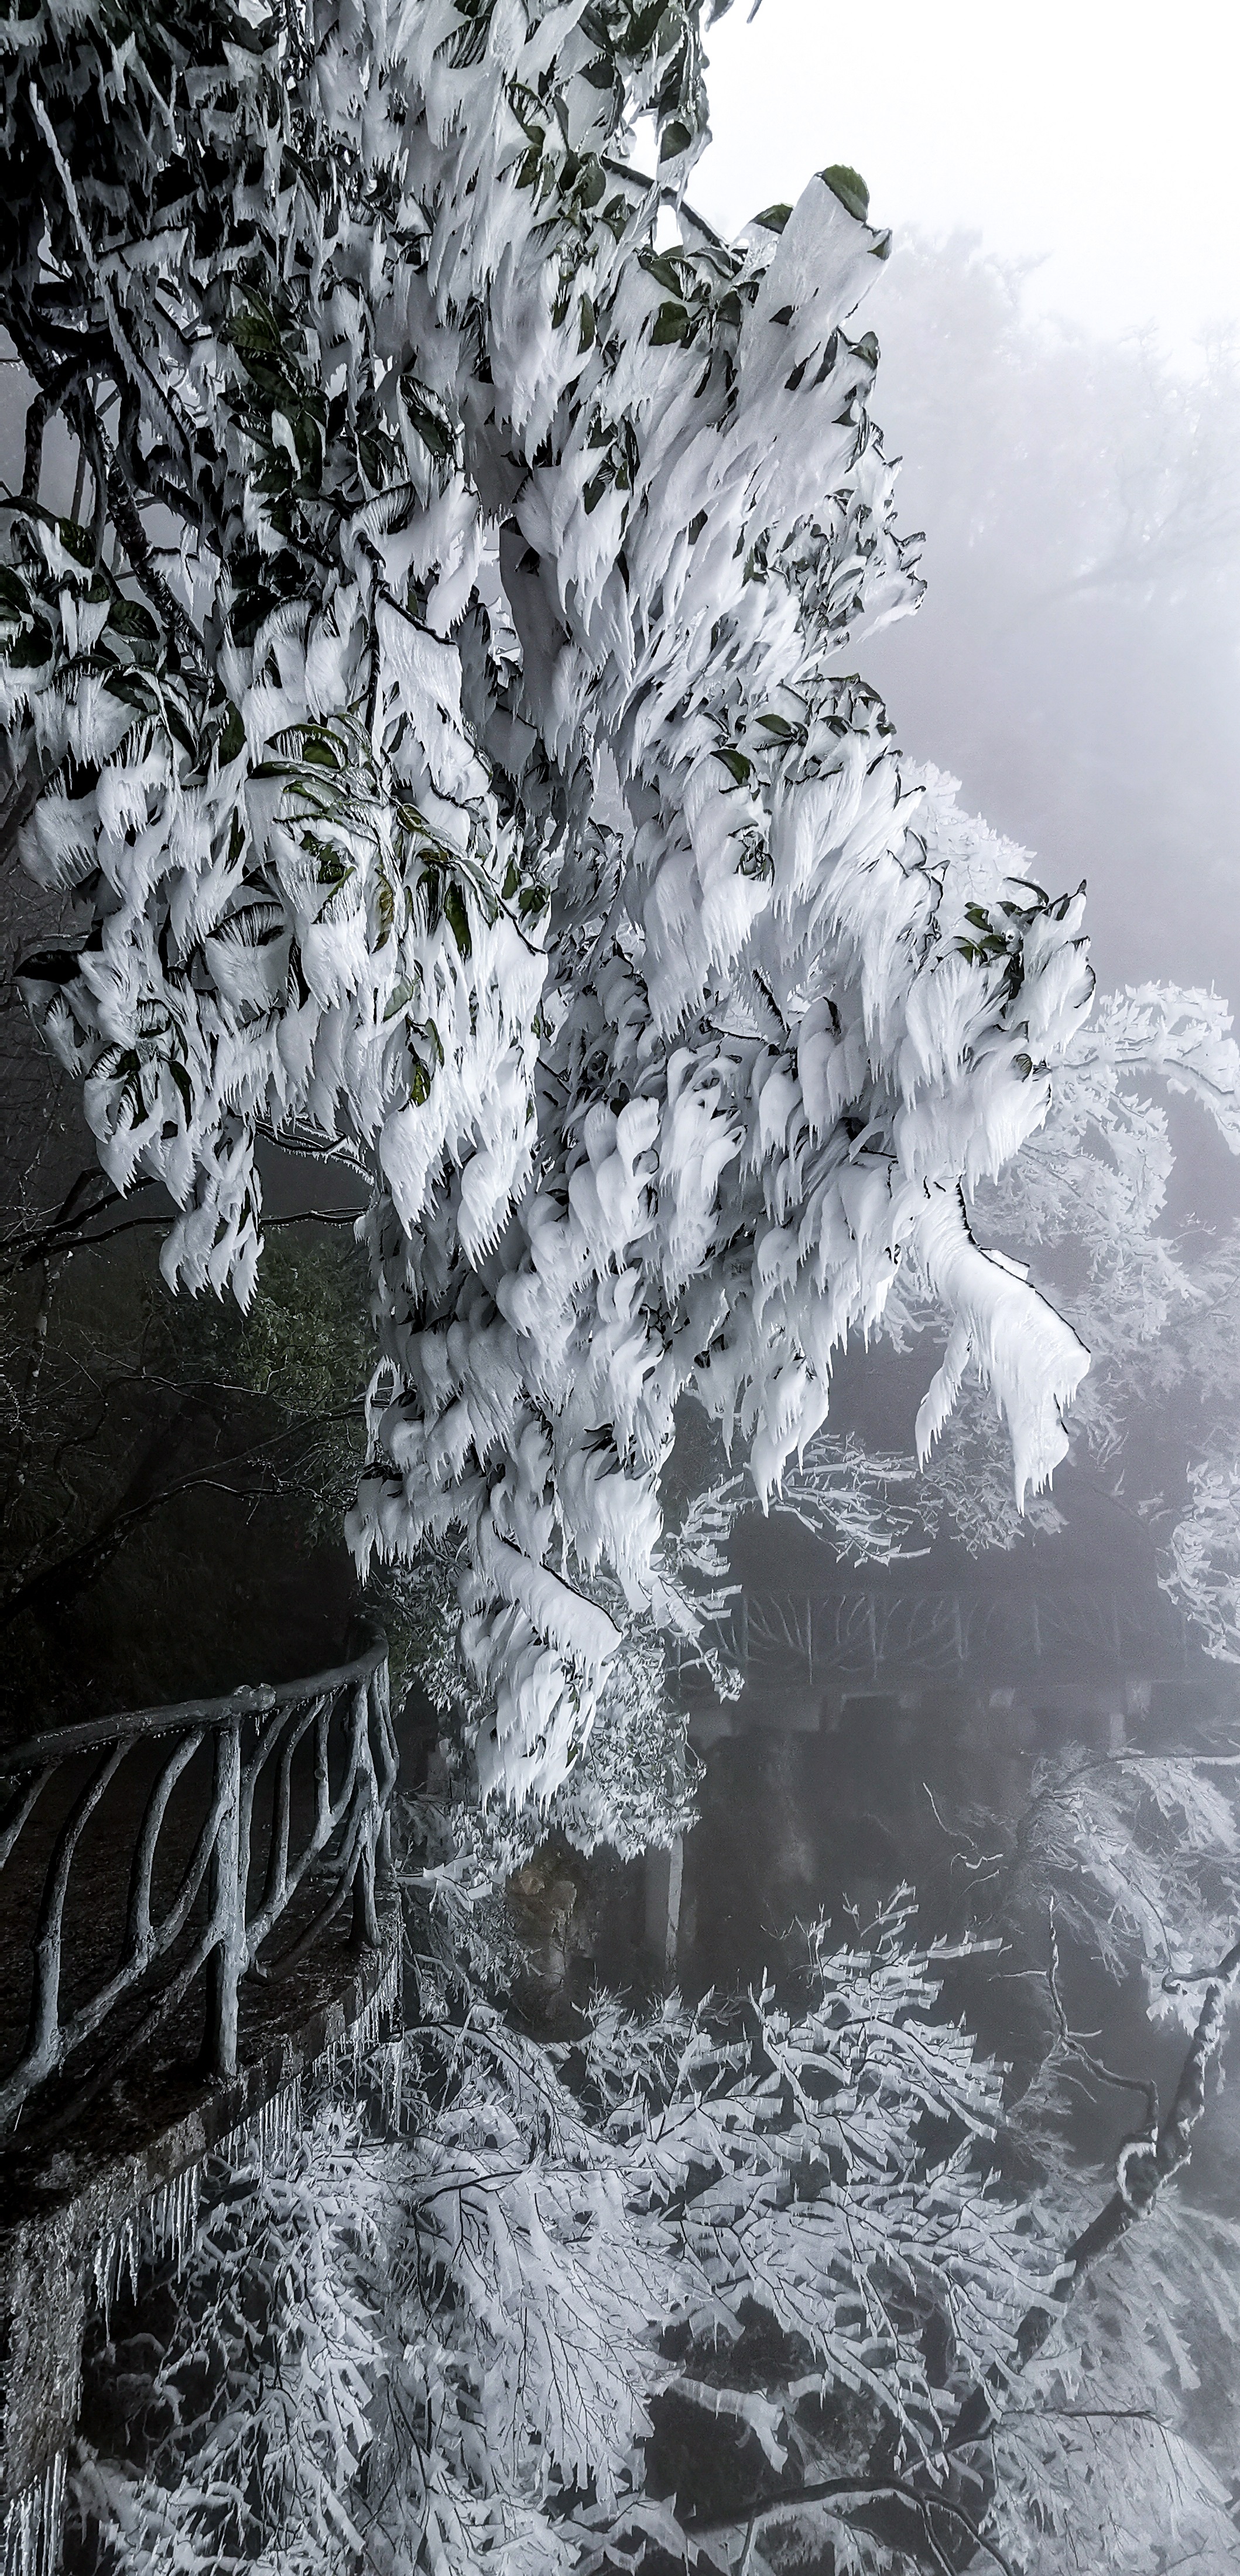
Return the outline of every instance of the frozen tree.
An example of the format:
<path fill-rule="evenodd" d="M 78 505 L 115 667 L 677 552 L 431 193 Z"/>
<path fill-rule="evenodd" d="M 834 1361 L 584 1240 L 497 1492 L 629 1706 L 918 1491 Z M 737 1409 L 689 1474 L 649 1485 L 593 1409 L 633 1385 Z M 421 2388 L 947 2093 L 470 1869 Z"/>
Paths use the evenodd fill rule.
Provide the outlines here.
<path fill-rule="evenodd" d="M 1240 1154 L 1240 1060 L 1227 1004 L 1214 992 L 1145 985 L 1102 996 L 1065 1046 L 1046 1119 L 1001 1173 L 974 1191 L 973 1218 L 1014 1259 L 1037 1263 L 1044 1288 L 1070 1311 L 1092 1357 L 1073 1410 L 1073 1455 L 1160 1545 L 1162 1582 L 1216 1655 L 1240 1656 L 1235 1593 L 1240 1537 L 1234 1461 L 1240 1452 L 1240 1232 L 1167 1225 L 1167 1196 L 1174 1161 L 1167 1095 L 1189 1101 L 1234 1155 Z M 976 1555 L 1064 1522 L 1047 1494 L 1017 1512 L 1007 1471 L 1007 1450 L 983 1370 L 970 1366 L 962 1375 L 954 1418 L 916 1477 L 907 1458 L 827 1431 L 786 1471 L 778 1501 L 845 1560 L 894 1559 L 945 1533 Z M 888 1300 L 883 1321 L 889 1343 L 906 1350 L 939 1320 L 923 1277 L 906 1268 Z M 716 1507 L 736 1517 L 747 1502 L 743 1479 L 718 1484 Z"/>
<path fill-rule="evenodd" d="M 950 1329 L 918 1435 L 932 1446 L 973 1357 L 1008 1421 L 1018 1506 L 1064 1454 L 1063 1413 L 1087 1365 L 1080 1339 L 1008 1260 L 973 1241 L 962 1193 L 1001 1170 L 1046 1117 L 1054 1070 L 1089 1004 L 1079 903 L 1012 880 L 1016 856 L 901 761 L 880 702 L 852 672 L 863 640 L 918 597 L 868 396 L 878 351 L 854 317 L 889 248 L 854 173 L 832 168 L 727 246 L 690 214 L 682 192 L 706 133 L 697 2 L 354 0 L 293 15 L 163 3 L 117 40 L 84 0 L 3 30 L 3 318 L 31 380 L 23 493 L 10 499 L 2 598 L 10 824 L 39 883 L 75 908 L 76 933 L 25 960 L 24 991 L 51 1046 L 76 1076 L 111 1181 L 158 1178 L 177 1206 L 162 1257 L 168 1281 L 251 1293 L 262 1240 L 257 1132 L 348 1134 L 374 1171 L 368 1237 L 381 1355 L 371 1401 L 373 1456 L 350 1527 L 360 1563 L 463 1530 L 462 1647 L 479 1701 L 482 1787 L 545 1802 L 587 1739 L 622 1625 L 587 1588 L 600 1569 L 630 1611 L 665 1619 L 658 1487 L 686 1389 L 741 1441 L 764 1497 L 827 1417 L 833 1355 L 880 1328 L 898 1275 L 915 1269 Z M 42 443 L 59 419 L 81 459 L 70 517 L 40 499 Z"/>
<path fill-rule="evenodd" d="M 1162 1580 L 1173 1598 L 1186 1609 L 1204 1635 L 1207 1652 L 1233 1663 L 1240 1662 L 1240 1456 L 1232 1455 L 1194 1461 L 1189 1468 L 1190 1507 L 1172 1529 L 1168 1543 L 1169 1570 Z"/>
<path fill-rule="evenodd" d="M 1166 1196 L 1173 1159 L 1165 1094 L 1186 1098 L 1208 1117 L 1232 1154 L 1240 1154 L 1240 1060 L 1227 1007 L 1215 993 L 1142 986 L 1105 997 L 1066 1051 L 1048 1121 L 1020 1158 L 1019 1177 L 1003 1175 L 985 1195 L 985 1219 L 1002 1240 L 1050 1265 L 1090 1346 L 1093 1364 L 1075 1416 L 1079 1450 L 1163 1546 L 1161 1578 L 1174 1600 L 1196 1623 L 1209 1652 L 1240 1657 L 1235 1570 L 1240 1560 L 1235 1464 L 1240 1448 L 1240 1380 L 1235 1367 L 1239 1246 L 1234 1230 L 1204 1241 L 1166 1228 Z"/>
<path fill-rule="evenodd" d="M 573 2045 L 553 2052 L 522 2039 L 474 1989 L 450 1994 L 433 1958 L 420 1958 L 420 2021 L 406 2042 L 404 2135 L 382 2135 L 327 2102 L 258 2176 L 218 2176 L 182 2295 L 96 2333 L 75 2502 L 116 2566 L 137 2576 L 238 2564 L 323 2571 L 354 2564 L 455 2576 L 695 2565 L 756 2575 L 823 2557 L 858 2576 L 971 2566 L 1050 2570 L 1069 2535 L 1084 2564 L 1156 2572 L 1179 2550 L 1221 2576 L 1236 2538 L 1221 2480 L 1184 2431 L 1175 2388 L 1190 2383 L 1210 2263 L 1234 2258 L 1234 2230 L 1176 2221 L 1170 2183 L 1189 2155 L 1235 1957 L 1208 1982 L 1173 2099 L 1153 2129 L 1123 2141 L 1113 2189 L 1043 2190 L 1002 2146 L 1002 2077 L 939 1998 L 961 1951 L 915 1939 L 906 1892 L 845 1947 L 813 1934 L 806 1983 L 791 2005 L 765 1986 L 738 2012 L 678 2001 L 638 2019 L 601 2000 Z M 1210 2293 L 1217 2330 L 1234 2334 L 1237 2302 L 1223 2272 Z"/>

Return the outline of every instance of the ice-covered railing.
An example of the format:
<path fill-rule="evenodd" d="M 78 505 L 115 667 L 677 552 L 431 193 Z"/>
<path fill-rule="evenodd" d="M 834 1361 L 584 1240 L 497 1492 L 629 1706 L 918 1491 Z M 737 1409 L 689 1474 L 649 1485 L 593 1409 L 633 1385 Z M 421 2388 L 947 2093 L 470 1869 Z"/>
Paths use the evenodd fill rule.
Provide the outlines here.
<path fill-rule="evenodd" d="M 0 1902 L 11 2034 L 0 2042 L 0 2137 L 21 2121 L 55 2132 L 77 2118 L 157 2036 L 184 2048 L 196 1984 L 205 1986 L 205 2017 L 197 2063 L 204 2076 L 236 2073 L 241 1981 L 288 1977 L 347 1911 L 349 1942 L 358 1949 L 379 1945 L 374 1882 L 388 1864 L 388 1809 L 398 1765 L 388 1703 L 386 1639 L 369 1627 L 363 1651 L 337 1669 L 279 1686 L 243 1687 L 226 1697 L 134 1712 L 41 1734 L 0 1753 Z M 22 2035 L 22 1975 L 29 1988 Z"/>

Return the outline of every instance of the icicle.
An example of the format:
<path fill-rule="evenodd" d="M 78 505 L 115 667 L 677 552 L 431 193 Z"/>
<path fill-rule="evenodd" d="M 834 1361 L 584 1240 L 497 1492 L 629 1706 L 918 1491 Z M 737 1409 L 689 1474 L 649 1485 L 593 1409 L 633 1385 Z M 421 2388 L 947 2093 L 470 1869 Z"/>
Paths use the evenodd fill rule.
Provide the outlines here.
<path fill-rule="evenodd" d="M 347 2042 L 351 2050 L 355 2079 L 358 2074 L 363 2056 L 389 2034 L 391 2026 L 398 2016 L 400 1977 L 400 1955 L 394 1955 L 369 2001 L 352 2025 Z"/>
<path fill-rule="evenodd" d="M 196 2163 L 169 2180 L 95 2246 L 92 2274 L 94 2297 L 103 2317 L 105 2333 L 109 2332 L 112 2306 L 126 2285 L 131 2298 L 136 2298 L 139 2276 L 148 2266 L 171 2259 L 178 2273 L 183 2267 L 194 2244 L 202 2180 L 201 2166 Z"/>
<path fill-rule="evenodd" d="M 138 2214 L 130 2214 L 108 2235 L 96 2245 L 93 2266 L 93 2283 L 95 2298 L 102 2313 L 105 2335 L 109 2335 L 112 2306 L 119 2297 L 127 2279 L 131 2297 L 136 2297 L 138 2273 L 138 2243 L 141 2223 Z"/>
<path fill-rule="evenodd" d="M 303 2125 L 301 2077 L 296 2077 L 261 2105 L 259 2109 L 220 2142 L 218 2152 L 229 2163 L 237 2169 L 254 2162 L 264 2172 Z"/>
<path fill-rule="evenodd" d="M 201 2192 L 202 2167 L 195 2163 L 166 2184 L 150 2205 L 144 2217 L 145 2238 L 150 2240 L 150 2259 L 170 2259 L 178 2272 L 182 2269 L 194 2245 Z"/>
<path fill-rule="evenodd" d="M 400 2120 L 403 2097 L 405 2042 L 403 2033 L 388 2042 L 381 2052 L 380 2065 L 380 2095 L 383 2118 L 390 2127 L 398 2127 Z"/>
<path fill-rule="evenodd" d="M 66 2481 L 66 2454 L 58 2451 L 40 2478 L 26 2487 L 8 2504 L 0 2530 L 0 2576 L 58 2576 Z"/>

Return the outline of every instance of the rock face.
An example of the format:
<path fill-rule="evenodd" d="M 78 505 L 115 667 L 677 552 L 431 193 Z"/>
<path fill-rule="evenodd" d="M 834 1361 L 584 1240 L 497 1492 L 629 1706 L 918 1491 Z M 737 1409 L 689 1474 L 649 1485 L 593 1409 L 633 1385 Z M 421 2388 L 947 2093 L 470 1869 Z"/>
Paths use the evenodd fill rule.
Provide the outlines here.
<path fill-rule="evenodd" d="M 530 1992 L 523 2000 L 539 2019 L 554 2015 L 571 1983 L 574 1960 L 589 1953 L 589 1865 L 555 1835 L 541 1845 L 522 1868 L 511 1875 L 505 1889 L 506 1904 L 526 1960 Z"/>
<path fill-rule="evenodd" d="M 545 2038 L 569 2038 L 577 2026 L 577 2015 L 597 1984 L 622 1993 L 644 1994 L 663 1977 L 663 1929 L 651 1950 L 647 1926 L 650 1876 L 666 1870 L 667 1854 L 655 1853 L 637 1861 L 624 1861 L 605 1844 L 586 1857 L 553 1833 L 505 1883 L 506 1912 L 525 1966 L 514 1987 L 513 2001 L 521 2017 Z"/>

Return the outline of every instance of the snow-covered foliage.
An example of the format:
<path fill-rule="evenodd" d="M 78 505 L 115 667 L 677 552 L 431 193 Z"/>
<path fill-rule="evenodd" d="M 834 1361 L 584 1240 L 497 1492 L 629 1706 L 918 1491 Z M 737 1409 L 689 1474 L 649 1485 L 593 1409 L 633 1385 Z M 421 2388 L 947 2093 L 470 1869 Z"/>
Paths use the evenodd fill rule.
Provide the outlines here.
<path fill-rule="evenodd" d="M 1215 992 L 1148 986 L 1102 995 L 1067 1044 L 1055 1074 L 1049 1115 L 1002 1171 L 974 1192 L 973 1220 L 1017 1256 L 1038 1263 L 1044 1285 L 1071 1313 L 1092 1358 L 1071 1417 L 1076 1453 L 1107 1476 L 1124 1509 L 1144 1519 L 1161 1548 L 1160 1580 L 1215 1655 L 1240 1659 L 1236 1582 L 1240 1548 L 1235 1462 L 1240 1446 L 1240 1231 L 1204 1240 L 1201 1224 L 1177 1233 L 1167 1222 L 1167 1196 L 1174 1160 L 1166 1094 L 1187 1099 L 1207 1117 L 1230 1152 L 1240 1154 L 1240 1058 L 1227 1005 Z M 1048 1493 L 1016 1509 L 1001 1428 L 982 1373 L 973 1367 L 958 1390 L 954 1418 L 914 1479 L 908 1460 L 826 1431 L 785 1474 L 778 1502 L 849 1562 L 895 1557 L 946 1534 L 974 1555 L 1065 1525 Z M 923 1276 L 907 1267 L 889 1299 L 884 1320 L 889 1339 L 904 1349 L 938 1320 Z M 734 1515 L 746 1501 L 740 1481 L 720 1489 Z"/>
<path fill-rule="evenodd" d="M 1089 1007 L 1079 897 L 1049 901 L 1004 846 L 902 762 L 879 701 L 849 670 L 867 633 L 916 603 L 869 396 L 878 348 L 853 319 L 888 250 L 854 173 L 831 169 L 728 247 L 688 213 L 681 193 L 706 134 L 698 0 L 401 0 L 312 6 L 305 21 L 164 0 L 116 45 L 86 0 L 0 33 L 5 321 L 36 384 L 25 497 L 10 510 L 0 693 L 30 868 L 80 909 L 80 938 L 28 961 L 24 988 L 51 1045 L 79 1076 L 106 1170 L 162 1178 L 181 1211 L 164 1247 L 168 1280 L 250 1293 L 262 1244 L 255 1128 L 345 1130 L 374 1156 L 370 1243 L 382 1355 L 372 1406 L 374 1455 L 350 1528 L 358 1557 L 407 1556 L 454 1521 L 467 1533 L 463 1649 L 486 1714 L 477 1749 L 483 1790 L 547 1802 L 587 1738 L 620 1631 L 583 1582 L 598 1569 L 662 1623 L 659 1486 L 679 1395 L 692 1387 L 744 1449 L 763 1498 L 826 1419 L 834 1354 L 881 1329 L 901 1265 L 915 1268 L 949 1332 L 917 1429 L 930 1450 L 973 1363 L 1007 1418 L 1018 1505 L 1052 1473 L 1086 1351 L 1016 1265 L 974 1243 L 962 1196 L 999 1172 L 1046 1117 L 1054 1071 Z M 42 426 L 57 409 L 81 448 L 81 517 L 56 520 L 38 500 Z M 640 130 L 654 142 L 654 178 L 633 166 Z"/>
<path fill-rule="evenodd" d="M 967 1865 L 970 1919 L 981 1928 L 1021 1934 L 1040 1961 L 1051 1908 L 1078 1954 L 1121 1983 L 1138 1972 L 1144 1979 L 1150 2013 L 1192 2019 L 1196 1989 L 1180 1982 L 1201 1962 L 1226 1952 L 1240 1908 L 1240 1762 L 1231 1753 L 1123 1751 L 1105 1754 L 1074 1744 L 1035 1763 L 1028 1800 L 1013 1816 L 966 1808 L 956 1823 Z"/>
<path fill-rule="evenodd" d="M 1240 1059 L 1227 1006 L 1217 994 L 1147 986 L 1100 996 L 1088 1027 L 1076 1031 L 1057 1076 L 1052 1114 L 1021 1158 L 1019 1183 L 1004 1175 L 987 1194 L 987 1220 L 1022 1245 L 1069 1247 L 1079 1274 L 1073 1285 L 1088 1321 L 1094 1365 L 1077 1416 L 1083 1432 L 1103 1455 L 1120 1435 L 1117 1417 L 1139 1383 L 1147 1385 L 1151 1354 L 1181 1310 L 1199 1301 L 1186 1251 L 1164 1230 L 1167 1186 L 1174 1161 L 1166 1108 L 1150 1087 L 1186 1097 L 1208 1116 L 1232 1154 L 1240 1154 Z"/>
<path fill-rule="evenodd" d="M 940 1979 L 960 1952 L 915 1941 L 905 1894 L 845 1949 L 813 1935 L 807 1986 L 791 2009 L 766 1988 L 741 2011 L 667 2004 L 639 2019 L 600 1999 L 573 2045 L 549 2051 L 516 2032 L 432 1958 L 419 1962 L 423 2017 L 406 2038 L 400 2134 L 327 2096 L 257 2171 L 216 2171 L 186 2280 L 96 2333 L 73 2494 L 108 2562 L 129 2576 L 230 2567 L 344 2569 L 362 2559 L 391 2576 L 531 2576 L 672 2563 L 772 2571 L 824 2552 L 859 2576 L 969 2563 L 966 2540 L 1025 2570 L 1049 2568 L 1051 2535 L 1116 2525 L 1117 2548 L 1084 2563 L 1156 2570 L 1177 2537 L 1223 2554 L 1235 2532 L 1218 2479 L 1183 2434 L 1174 2392 L 1192 2385 L 1203 2307 L 1189 2314 L 1196 2220 L 1159 2208 L 1021 2366 L 1021 2325 L 1057 2303 L 1058 2259 L 1088 2202 L 1001 2177 L 1002 2075 L 940 2004 Z M 1213 2328 L 1234 2331 L 1235 2299 L 1222 2280 L 1213 2295 Z M 982 2437 L 968 2439 L 964 2409 L 990 2390 Z M 1210 2259 L 1231 2257 L 1232 2231 L 1211 2233 Z"/>
<path fill-rule="evenodd" d="M 1221 2423 L 1202 2390 L 1203 2362 L 1229 2406 L 1240 2323 L 1240 2230 L 1228 2219 L 1170 2198 L 1151 2223 L 1130 2235 L 1082 2295 L 1070 2323 L 1029 2367 L 996 2437 L 996 2507 L 988 2534 L 1022 2576 L 1090 2576 L 1101 2567 L 1130 2576 L 1159 2576 L 1179 2564 L 1206 2576 L 1228 2576 L 1238 2552 L 1235 2496 L 1224 2464 L 1234 2460 L 1235 2417 L 1228 2412 Z M 1213 2459 L 1192 2432 L 1205 2419 L 1216 2436 Z"/>
<path fill-rule="evenodd" d="M 395 2212 L 390 2160 L 358 2120 L 329 2099 L 319 2102 L 304 2136 L 292 2129 L 270 2156 L 254 2151 L 208 2165 L 194 2252 L 153 2332 L 125 2338 L 125 2302 L 114 2303 L 100 2350 L 88 2355 L 85 2430 L 78 2452 L 75 2504 L 84 2524 L 121 2566 L 191 2576 L 243 2566 L 300 2576 L 350 2562 L 358 2541 L 347 2502 L 373 2442 L 373 2394 L 394 2356 L 382 2272 Z"/>
<path fill-rule="evenodd" d="M 1101 997 L 1089 1024 L 1075 1033 L 1058 1072 L 1051 1115 L 1020 1157 L 1019 1173 L 1002 1174 L 985 1193 L 985 1218 L 1002 1239 L 1057 1263 L 1093 1361 L 1075 1416 L 1075 1435 L 1162 1540 L 1164 1588 L 1198 1626 L 1209 1652 L 1238 1659 L 1236 1571 L 1240 1560 L 1235 1464 L 1240 1447 L 1240 1379 L 1236 1366 L 1240 1246 L 1233 1233 L 1206 1244 L 1178 1239 L 1166 1222 L 1167 1187 L 1174 1161 L 1164 1092 L 1188 1099 L 1207 1116 L 1232 1154 L 1240 1154 L 1240 1059 L 1227 1006 L 1216 993 L 1146 986 Z M 1184 1476 L 1183 1505 L 1175 1504 L 1176 1476 Z"/>
<path fill-rule="evenodd" d="M 743 1676 L 702 1629 L 719 1600 L 718 1588 L 691 1580 L 675 1543 L 660 1550 L 677 1626 L 659 1632 L 649 1611 L 627 1612 L 620 1589 L 599 1572 L 584 1581 L 590 1597 L 616 1620 L 618 1640 L 600 1687 L 591 1728 L 570 1770 L 544 1803 L 519 1807 L 491 1804 L 488 1817 L 475 1812 L 478 1792 L 472 1752 L 479 1722 L 479 1700 L 457 1650 L 456 1609 L 460 1551 L 446 1546 L 424 1545 L 411 1565 L 389 1566 L 377 1591 L 384 1621 L 399 1650 L 402 1669 L 415 1675 L 443 1724 L 438 1754 L 450 1767 L 461 1804 L 455 1810 L 460 1828 L 475 1830 L 505 1869 L 519 1866 L 549 1833 L 560 1832 L 585 1855 L 605 1842 L 624 1859 L 670 1844 L 694 1821 L 698 1761 L 688 1744 L 676 1646 L 683 1635 L 721 1698 L 738 1696 Z"/>
<path fill-rule="evenodd" d="M 1194 1461 L 1189 1468 L 1190 1500 L 1188 1511 L 1175 1523 L 1168 1544 L 1168 1570 L 1162 1579 L 1167 1590 L 1203 1632 L 1207 1651 L 1221 1660 L 1240 1664 L 1240 1456 L 1233 1454 Z"/>

